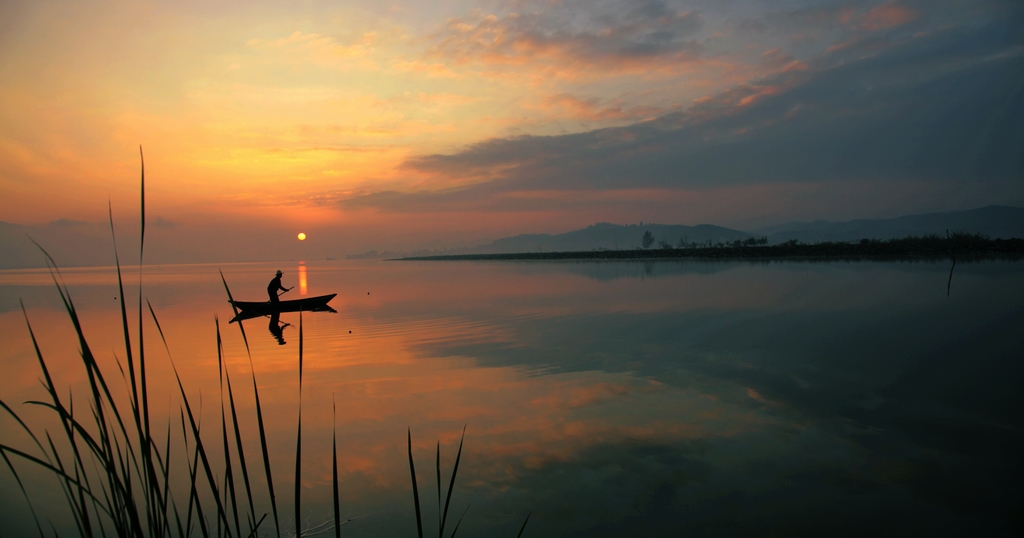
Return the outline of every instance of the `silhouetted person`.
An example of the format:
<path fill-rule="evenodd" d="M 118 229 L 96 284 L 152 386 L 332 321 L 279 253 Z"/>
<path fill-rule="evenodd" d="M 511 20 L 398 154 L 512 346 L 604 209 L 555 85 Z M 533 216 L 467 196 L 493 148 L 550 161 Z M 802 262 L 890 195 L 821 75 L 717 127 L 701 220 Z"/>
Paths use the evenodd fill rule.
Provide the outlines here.
<path fill-rule="evenodd" d="M 280 290 L 287 291 L 292 288 L 284 288 L 281 283 L 282 271 L 278 270 L 274 279 L 271 280 L 267 288 L 270 302 L 275 303 L 279 302 L 279 297 L 277 292 Z"/>
<path fill-rule="evenodd" d="M 280 324 L 280 313 L 274 313 L 270 315 L 269 330 L 277 341 L 279 345 L 285 345 L 286 343 L 283 337 L 283 329 L 291 324 L 288 323 Z"/>

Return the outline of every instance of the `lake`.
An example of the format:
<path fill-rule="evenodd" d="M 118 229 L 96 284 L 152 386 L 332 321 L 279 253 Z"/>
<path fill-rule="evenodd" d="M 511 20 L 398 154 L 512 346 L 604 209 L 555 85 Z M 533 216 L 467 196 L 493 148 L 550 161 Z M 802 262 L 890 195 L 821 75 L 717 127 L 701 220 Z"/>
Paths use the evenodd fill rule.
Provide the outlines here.
<path fill-rule="evenodd" d="M 281 314 L 280 341 L 265 317 L 243 322 L 252 363 L 217 271 L 221 270 L 236 300 L 262 300 L 276 268 L 284 271 L 285 299 L 336 293 L 333 313 L 303 313 L 301 528 L 333 536 L 331 442 L 336 425 L 343 536 L 414 536 L 416 526 L 407 450 L 407 431 L 411 431 L 425 532 L 437 532 L 438 507 L 435 451 L 439 443 L 445 490 L 465 426 L 465 439 L 445 535 L 470 503 L 458 536 L 514 536 L 530 513 L 524 537 L 577 536 L 1011 535 L 1024 524 L 1024 458 L 1024 263 L 1008 261 L 957 264 L 947 297 L 949 262 L 455 262 L 311 261 L 220 265 L 144 266 L 141 285 L 166 337 L 166 350 L 147 308 L 143 320 L 154 435 L 162 442 L 168 430 L 181 439 L 181 399 L 169 359 L 173 360 L 214 454 L 221 444 L 216 316 L 218 320 L 250 474 L 260 484 L 263 474 L 252 384 L 259 385 L 282 533 L 293 536 L 296 429 L 299 410 L 299 314 Z M 0 345 L 0 397 L 32 424 L 57 431 L 50 412 L 20 402 L 45 398 L 38 364 L 18 301 L 20 297 L 58 388 L 75 396 L 76 413 L 88 414 L 88 391 L 74 331 L 47 270 L 0 271 L 0 321 L 6 329 Z M 116 274 L 112 268 L 69 268 L 62 271 L 88 340 L 114 393 L 128 393 L 117 364 L 125 359 Z M 39 510 L 61 528 L 70 528 L 55 478 L 23 461 L 14 462 Z M 0 465 L 0 521 L 5 535 L 35 535 L 33 520 L 9 469 Z M 128 316 L 137 347 L 138 267 L 125 268 Z M 0 418 L 0 442 L 30 451 L 34 446 L 7 415 Z M 255 498 L 258 515 L 271 511 L 265 492 Z M 272 516 L 267 517 L 260 534 L 274 535 Z M 187 485 L 187 470 L 174 483 Z"/>

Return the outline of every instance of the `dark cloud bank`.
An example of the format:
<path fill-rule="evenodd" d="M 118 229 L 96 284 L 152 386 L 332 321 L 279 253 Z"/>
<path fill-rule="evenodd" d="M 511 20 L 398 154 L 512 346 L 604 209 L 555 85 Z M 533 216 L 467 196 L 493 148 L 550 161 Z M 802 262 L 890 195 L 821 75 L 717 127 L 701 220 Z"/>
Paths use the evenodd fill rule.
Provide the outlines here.
<path fill-rule="evenodd" d="M 471 188 L 417 193 L 381 192 L 342 201 L 344 208 L 372 207 L 395 211 L 502 208 L 501 195 L 518 191 L 558 190 L 589 191 L 644 188 L 701 189 L 729 186 L 815 182 L 859 182 L 865 186 L 912 181 L 952 183 L 971 190 L 987 203 L 1023 203 L 1024 167 L 1024 9 L 1004 6 L 999 16 L 931 30 L 908 27 L 853 39 L 810 63 L 807 70 L 794 70 L 723 92 L 682 112 L 668 114 L 650 122 L 561 136 L 528 136 L 483 141 L 455 154 L 422 156 L 406 161 L 407 168 L 449 177 L 479 177 L 482 181 Z"/>

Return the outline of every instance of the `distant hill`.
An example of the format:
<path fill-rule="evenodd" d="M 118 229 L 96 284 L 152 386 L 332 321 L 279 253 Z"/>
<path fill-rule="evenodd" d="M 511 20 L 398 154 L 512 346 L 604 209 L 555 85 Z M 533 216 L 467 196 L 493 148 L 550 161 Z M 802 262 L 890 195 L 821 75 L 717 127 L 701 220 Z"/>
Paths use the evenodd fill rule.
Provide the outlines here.
<path fill-rule="evenodd" d="M 841 222 L 819 220 L 811 222 L 793 222 L 782 225 L 762 228 L 752 231 L 755 236 L 767 236 L 771 245 L 795 239 L 807 244 L 828 241 L 856 241 L 864 238 L 889 239 L 932 234 L 944 236 L 946 232 L 958 232 L 979 233 L 992 238 L 1024 238 L 1024 208 L 993 205 L 972 210 L 914 215 L 890 219 L 874 220 L 863 219 Z"/>
<path fill-rule="evenodd" d="M 561 234 L 526 234 L 498 239 L 488 244 L 475 247 L 447 251 L 446 254 L 479 254 L 558 251 L 577 251 L 602 249 L 615 250 L 624 250 L 640 248 L 644 232 L 649 231 L 655 236 L 655 243 L 651 248 L 657 248 L 661 240 L 676 247 L 681 239 L 689 243 L 730 242 L 738 239 L 742 240 L 751 237 L 749 233 L 712 225 L 702 225 L 692 226 L 655 224 L 633 225 L 621 225 L 606 223 L 597 223 L 586 228 Z"/>
<path fill-rule="evenodd" d="M 724 243 L 767 236 L 771 245 L 795 239 L 805 243 L 832 241 L 858 241 L 863 238 L 886 239 L 933 234 L 944 235 L 946 231 L 980 233 L 991 238 L 1024 238 L 1024 207 L 990 206 L 967 211 L 914 215 L 882 220 L 873 220 L 794 222 L 746 232 L 708 224 L 694 226 L 655 224 L 625 225 L 598 223 L 585 228 L 560 234 L 526 234 L 502 238 L 480 246 L 434 251 L 423 250 L 412 252 L 372 251 L 347 258 L 394 258 L 408 256 L 590 251 L 595 250 L 631 250 L 640 248 L 643 234 L 648 230 L 655 236 L 654 250 L 663 242 L 675 247 L 682 240 L 689 244 Z M 59 220 L 44 225 L 28 226 L 0 222 L 0 269 L 45 267 L 44 257 L 28 236 L 44 246 L 61 267 L 111 265 L 114 259 L 109 224 Z M 147 260 L 151 263 L 192 263 L 267 259 L 276 253 L 287 252 L 285 242 L 270 244 L 254 241 L 243 233 L 224 234 L 219 243 L 192 242 L 187 227 L 147 227 Z M 119 247 L 122 262 L 137 259 L 137 245 L 131 239 L 122 239 Z M 129 238 L 138 232 L 129 228 L 118 237 Z"/>
<path fill-rule="evenodd" d="M 65 220 L 59 220 L 40 226 L 24 226 L 0 221 L 0 269 L 44 267 L 46 263 L 44 254 L 31 242 L 34 240 L 44 247 L 61 267 L 75 266 L 113 265 L 113 248 L 109 235 L 109 228 L 104 231 L 101 225 Z"/>

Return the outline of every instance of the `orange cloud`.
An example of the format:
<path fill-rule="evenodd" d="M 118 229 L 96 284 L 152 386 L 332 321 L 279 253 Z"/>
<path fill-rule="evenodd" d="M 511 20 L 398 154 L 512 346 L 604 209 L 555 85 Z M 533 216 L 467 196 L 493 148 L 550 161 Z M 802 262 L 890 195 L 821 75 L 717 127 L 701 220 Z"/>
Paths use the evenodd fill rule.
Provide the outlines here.
<path fill-rule="evenodd" d="M 665 108 L 650 106 L 637 106 L 626 108 L 620 103 L 613 104 L 608 106 L 600 106 L 598 98 L 583 99 L 568 93 L 560 93 L 546 97 L 541 103 L 534 105 L 527 105 L 527 108 L 544 111 L 551 117 L 569 118 L 574 120 L 591 122 L 598 121 L 635 120 L 649 119 L 666 112 Z"/>
<path fill-rule="evenodd" d="M 762 60 L 765 65 L 777 69 L 781 69 L 782 72 L 801 71 L 809 69 L 809 66 L 804 62 L 795 59 L 790 55 L 786 53 L 780 48 L 774 48 L 762 53 Z"/>
<path fill-rule="evenodd" d="M 574 117 L 591 120 L 614 119 L 620 119 L 626 116 L 621 107 L 615 106 L 602 108 L 596 105 L 596 99 L 584 100 L 569 94 L 562 93 L 547 97 L 542 106 L 544 109 L 551 109 L 556 108 L 565 112 Z"/>
<path fill-rule="evenodd" d="M 765 96 L 776 95 L 782 92 L 782 87 L 770 85 L 768 86 L 754 87 L 754 93 L 751 94 L 741 99 L 736 105 L 742 107 L 752 104 L 759 99 Z"/>
<path fill-rule="evenodd" d="M 578 78 L 584 75 L 597 78 L 646 71 L 664 72 L 675 64 L 695 62 L 702 48 L 696 41 L 685 38 L 700 26 L 700 16 L 693 12 L 666 12 L 659 15 L 632 19 L 609 17 L 603 18 L 586 29 L 566 30 L 571 25 L 564 25 L 552 18 L 533 13 L 527 14 L 514 13 L 501 17 L 489 14 L 472 24 L 460 18 L 450 20 L 446 28 L 437 38 L 437 42 L 427 54 L 431 57 L 445 59 L 453 65 L 462 66 L 477 64 L 494 68 L 506 68 L 530 66 L 533 71 L 539 69 L 550 75 L 566 78 Z"/>
<path fill-rule="evenodd" d="M 878 6 L 872 9 L 860 18 L 859 25 L 864 29 L 871 31 L 881 30 L 898 26 L 905 24 L 914 20 L 918 17 L 918 12 L 912 9 L 893 2 L 889 2 Z"/>

